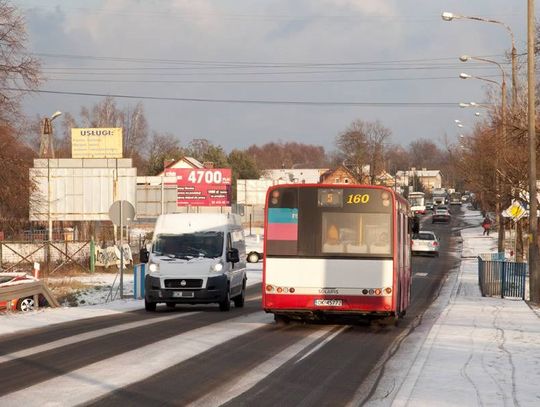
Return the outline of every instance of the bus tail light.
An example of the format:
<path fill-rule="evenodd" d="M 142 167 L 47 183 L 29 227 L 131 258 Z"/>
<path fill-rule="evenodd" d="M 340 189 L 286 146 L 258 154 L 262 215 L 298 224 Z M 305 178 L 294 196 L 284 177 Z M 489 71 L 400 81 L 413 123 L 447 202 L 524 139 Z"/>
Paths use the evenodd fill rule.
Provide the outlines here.
<path fill-rule="evenodd" d="M 295 291 L 295 289 L 291 287 L 289 290 L 290 293 L 294 293 Z"/>
<path fill-rule="evenodd" d="M 283 291 L 282 287 L 278 287 L 277 289 L 277 293 L 282 293 Z"/>
<path fill-rule="evenodd" d="M 374 290 L 375 295 L 381 295 L 382 292 L 381 289 L 377 288 L 376 290 L 375 288 L 375 292 Z"/>
<path fill-rule="evenodd" d="M 392 288 L 390 287 L 389 287 L 385 288 L 386 295 L 387 294 L 391 294 L 392 292 Z"/>
<path fill-rule="evenodd" d="M 274 289 L 275 288 L 271 285 L 270 284 L 266 285 L 266 291 L 268 292 L 272 292 Z"/>

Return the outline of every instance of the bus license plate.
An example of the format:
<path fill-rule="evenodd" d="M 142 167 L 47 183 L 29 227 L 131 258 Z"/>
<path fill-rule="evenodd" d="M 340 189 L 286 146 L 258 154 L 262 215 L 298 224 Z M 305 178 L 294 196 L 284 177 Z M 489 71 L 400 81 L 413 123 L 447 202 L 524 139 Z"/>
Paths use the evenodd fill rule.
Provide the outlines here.
<path fill-rule="evenodd" d="M 176 298 L 190 298 L 194 297 L 194 292 L 192 291 L 174 291 L 173 293 L 173 297 Z"/>
<path fill-rule="evenodd" d="M 335 306 L 337 307 L 342 306 L 342 300 L 334 299 L 315 299 L 315 306 Z"/>

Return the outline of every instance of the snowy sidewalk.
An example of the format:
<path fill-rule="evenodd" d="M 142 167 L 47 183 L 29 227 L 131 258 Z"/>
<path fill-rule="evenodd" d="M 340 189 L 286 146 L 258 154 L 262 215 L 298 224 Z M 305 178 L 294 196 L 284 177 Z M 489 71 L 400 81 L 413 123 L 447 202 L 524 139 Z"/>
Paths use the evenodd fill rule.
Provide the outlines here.
<path fill-rule="evenodd" d="M 367 404 L 372 405 L 415 406 L 540 406 L 540 318 L 524 301 L 486 297 L 481 296 L 478 284 L 477 254 L 491 251 L 496 244 L 496 236 L 483 237 L 480 226 L 462 230 L 463 244 L 461 269 L 451 274 L 439 297 L 424 316 L 421 323 L 402 343 L 399 350 L 388 362 L 376 393 Z"/>

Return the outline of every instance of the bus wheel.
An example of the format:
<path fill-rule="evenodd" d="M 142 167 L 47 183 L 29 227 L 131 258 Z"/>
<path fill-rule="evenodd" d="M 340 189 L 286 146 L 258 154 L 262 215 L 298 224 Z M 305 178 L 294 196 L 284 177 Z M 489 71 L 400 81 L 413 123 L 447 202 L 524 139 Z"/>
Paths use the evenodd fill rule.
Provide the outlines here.
<path fill-rule="evenodd" d="M 274 314 L 274 320 L 276 324 L 281 326 L 286 325 L 287 325 L 290 323 L 290 319 L 286 316 L 278 314 Z"/>

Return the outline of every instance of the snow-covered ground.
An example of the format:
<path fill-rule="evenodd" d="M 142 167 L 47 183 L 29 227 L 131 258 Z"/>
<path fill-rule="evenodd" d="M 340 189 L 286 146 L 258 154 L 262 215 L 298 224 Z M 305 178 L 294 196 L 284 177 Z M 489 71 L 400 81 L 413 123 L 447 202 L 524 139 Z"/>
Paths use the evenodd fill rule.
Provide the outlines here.
<path fill-rule="evenodd" d="M 472 226 L 462 230 L 463 246 L 461 267 L 451 272 L 438 298 L 399 345 L 388 353 L 394 352 L 382 370 L 382 365 L 376 370 L 358 393 L 357 401 L 363 401 L 366 393 L 375 381 L 379 380 L 377 391 L 366 404 L 374 406 L 464 406 L 509 405 L 532 406 L 540 405 L 540 391 L 538 385 L 540 378 L 540 320 L 538 314 L 523 301 L 507 299 L 482 297 L 478 285 L 478 273 L 477 254 L 496 251 L 496 236 L 482 236 L 480 212 L 466 211 L 465 219 Z"/>
<path fill-rule="evenodd" d="M 79 306 L 75 307 L 65 305 L 59 308 L 41 308 L 36 311 L 28 313 L 13 312 L 0 314 L 0 335 L 43 326 L 80 319 L 131 311 L 144 308 L 144 301 L 133 299 L 133 273 L 125 273 L 124 278 L 124 298 L 106 302 L 111 286 L 114 281 L 115 293 L 118 286 L 118 276 L 111 273 L 99 273 L 93 275 L 70 277 L 63 277 L 64 279 L 69 278 L 88 284 L 94 288 L 83 289 L 77 296 Z M 248 264 L 247 269 L 248 286 L 262 282 L 262 262 L 258 263 Z M 117 293 L 116 298 L 120 298 Z"/>
<path fill-rule="evenodd" d="M 381 406 L 404 406 L 509 405 L 532 406 L 540 405 L 540 322 L 538 314 L 523 301 L 495 298 L 485 298 L 480 295 L 477 279 L 477 254 L 495 251 L 496 245 L 496 236 L 482 237 L 480 212 L 466 211 L 464 219 L 470 226 L 462 230 L 461 267 L 451 271 L 436 300 L 423 316 L 413 323 L 410 330 L 403 334 L 388 352 L 386 363 L 380 365 L 360 389 L 351 405 L 365 404 Z M 72 308 L 44 309 L 28 314 L 15 313 L 0 316 L 0 334 L 82 318 L 111 314 L 143 308 L 142 301 L 124 299 L 102 304 Z M 261 280 L 261 263 L 249 265 L 248 279 L 251 284 Z M 364 399 L 377 381 L 377 389 L 368 400 Z M 108 281 L 112 276 L 103 277 L 95 275 L 91 277 Z M 126 275 L 126 290 L 130 289 L 131 280 Z"/>

